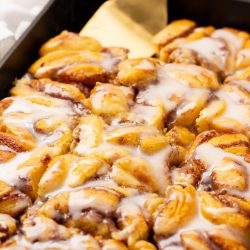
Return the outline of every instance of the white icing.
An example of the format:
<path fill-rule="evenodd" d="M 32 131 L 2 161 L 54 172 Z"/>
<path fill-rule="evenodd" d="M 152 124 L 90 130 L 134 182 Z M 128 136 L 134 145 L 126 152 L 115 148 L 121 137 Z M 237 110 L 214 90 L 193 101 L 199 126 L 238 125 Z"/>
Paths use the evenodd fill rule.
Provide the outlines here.
<path fill-rule="evenodd" d="M 237 121 L 247 127 L 250 126 L 250 110 L 249 105 L 238 103 L 236 97 L 234 97 L 235 93 L 232 92 L 228 93 L 225 91 L 223 91 L 222 89 L 216 92 L 216 96 L 225 101 L 227 105 L 226 104 L 226 109 L 224 113 L 222 113 L 220 117 L 231 118 Z"/>
<path fill-rule="evenodd" d="M 238 85 L 242 87 L 250 93 L 250 81 L 244 80 L 236 80 L 232 81 L 232 83 Z"/>
<path fill-rule="evenodd" d="M 73 188 L 66 185 L 66 181 L 56 189 L 51 192 L 47 193 L 45 196 L 51 197 L 55 196 L 60 193 L 70 192 L 73 191 L 82 190 L 83 188 L 90 187 L 105 187 L 112 186 L 116 187 L 118 186 L 113 180 L 109 179 L 99 179 L 97 180 L 92 180 L 88 181 L 82 185 Z"/>
<path fill-rule="evenodd" d="M 25 225 L 25 230 L 24 228 L 25 233 L 28 237 L 29 239 L 33 241 L 38 239 L 40 235 L 43 235 L 48 230 L 47 228 L 47 224 L 39 217 L 35 217 L 32 222 L 34 222 L 30 225 Z"/>
<path fill-rule="evenodd" d="M 147 192 L 146 194 L 142 194 L 133 196 L 127 197 L 123 199 L 122 198 L 121 205 L 131 204 L 132 203 L 136 205 L 142 209 L 144 208 L 144 204 L 149 197 L 149 195 Z"/>
<path fill-rule="evenodd" d="M 75 250 L 86 250 L 90 248 L 93 249 L 97 250 L 101 250 L 101 249 L 98 244 L 97 241 L 93 240 L 94 239 L 87 235 L 83 235 L 77 234 L 79 235 L 73 235 L 70 239 L 66 240 L 60 240 L 56 241 L 52 240 L 40 242 L 36 242 L 32 243 L 27 240 L 26 240 L 24 236 L 16 236 L 15 238 L 18 246 L 8 247 L 8 249 L 16 249 L 16 250 L 21 248 L 26 247 L 30 249 L 43 250 L 50 249 L 54 249 Z"/>
<path fill-rule="evenodd" d="M 19 112 L 24 113 L 41 113 L 41 115 L 45 116 L 56 115 L 60 115 L 65 114 L 72 115 L 73 113 L 71 106 L 69 101 L 59 99 L 51 97 L 50 98 L 54 105 L 50 106 L 41 105 L 34 103 L 33 103 L 26 98 L 17 96 L 15 97 L 10 97 L 13 101 L 9 107 L 3 112 L 3 114 L 7 114 Z M 43 98 L 39 96 L 38 96 L 38 98 Z"/>
<path fill-rule="evenodd" d="M 89 125 L 82 124 L 79 128 L 80 129 L 79 138 L 84 138 L 84 140 L 80 140 L 80 142 L 79 142 L 74 150 L 76 152 L 81 155 L 86 155 L 84 154 L 90 153 L 92 148 L 95 148 L 96 144 L 96 137 L 95 132 L 91 126 Z"/>
<path fill-rule="evenodd" d="M 146 201 L 149 197 L 152 194 L 148 193 L 145 193 L 147 194 L 141 194 L 127 197 L 121 200 L 123 201 L 120 202 L 120 206 L 125 207 L 129 210 L 129 209 L 131 210 L 130 213 L 132 214 L 136 214 L 137 212 L 138 214 L 137 209 L 140 208 L 140 210 L 143 214 L 145 218 L 149 219 L 150 217 L 150 216 L 147 212 L 147 211 L 144 206 Z"/>
<path fill-rule="evenodd" d="M 0 213 L 0 221 L 6 221 L 4 220 L 9 221 L 16 222 L 16 220 L 9 215 L 7 214 Z"/>
<path fill-rule="evenodd" d="M 131 109 L 131 113 L 136 117 L 132 116 L 134 121 L 136 118 L 140 120 L 140 119 L 146 121 L 148 125 L 149 124 L 158 116 L 160 111 L 156 108 L 158 107 L 149 106 L 148 104 L 148 106 L 140 104 L 135 104 Z"/>
<path fill-rule="evenodd" d="M 238 209 L 236 208 L 229 207 L 215 208 L 211 207 L 207 207 L 206 210 L 207 212 L 211 213 L 216 216 L 219 216 L 226 213 L 232 214 L 230 213 L 237 213 L 238 211 Z"/>
<path fill-rule="evenodd" d="M 113 56 L 108 53 L 103 53 L 104 57 L 105 55 L 104 61 L 103 59 L 100 63 L 100 65 L 108 71 L 113 71 L 115 67 L 118 63 L 120 61 L 119 57 L 117 57 Z M 96 63 L 97 65 L 99 64 L 97 63 Z"/>
<path fill-rule="evenodd" d="M 158 83 L 150 85 L 146 90 L 140 91 L 137 97 L 137 103 L 140 103 L 144 102 L 149 105 L 155 106 L 163 104 L 168 113 L 169 112 L 176 108 L 179 103 L 184 100 L 191 101 L 195 103 L 199 100 L 203 100 L 208 98 L 209 90 L 204 88 L 192 88 L 188 86 L 188 83 L 183 80 L 179 80 L 172 76 L 169 72 L 173 69 L 171 65 L 166 65 L 159 68 L 158 75 Z M 196 74 L 198 73 L 196 68 L 189 67 L 189 71 Z M 178 66 L 178 70 L 182 70 L 182 68 Z"/>
<path fill-rule="evenodd" d="M 3 151 L 9 151 L 15 153 L 15 151 L 7 146 L 3 145 L 0 145 L 0 150 Z"/>
<path fill-rule="evenodd" d="M 197 211 L 195 216 L 183 227 L 177 231 L 174 235 L 167 238 L 163 239 L 158 242 L 160 249 L 167 250 L 171 250 L 174 244 L 181 242 L 180 241 L 180 234 L 184 232 L 193 231 L 200 231 L 200 232 L 214 228 L 217 225 L 214 225 L 207 220 L 201 215 L 200 208 L 200 203 L 198 200 L 197 205 Z"/>
<path fill-rule="evenodd" d="M 51 145 L 57 141 L 62 135 L 66 127 L 64 126 L 60 126 L 52 132 L 48 134 L 43 134 L 36 131 L 34 126 L 36 122 L 42 119 L 46 119 L 47 124 L 57 122 L 63 122 L 69 118 L 70 116 L 74 115 L 71 105 L 69 101 L 62 100 L 55 98 L 51 98 L 52 104 L 51 106 L 46 106 L 33 103 L 26 98 L 22 97 L 10 97 L 13 101 L 7 109 L 3 111 L 2 122 L 7 126 L 14 126 L 20 128 L 26 129 L 35 137 L 36 143 L 36 148 Z M 4 181 L 11 185 L 18 185 L 19 180 L 21 177 L 25 177 L 29 168 L 18 169 L 18 167 L 30 158 L 34 151 L 27 152 L 23 152 L 19 153 L 13 158 L 7 162 L 0 163 L 0 180 Z M 9 148 L 5 146 L 1 145 L 1 149 L 5 150 L 9 150 Z"/>
<path fill-rule="evenodd" d="M 216 29 L 211 36 L 212 37 L 222 39 L 227 42 L 227 43 L 232 51 L 233 52 L 235 52 L 241 48 L 243 44 L 243 39 L 238 37 L 232 32 L 228 31 L 224 29 Z"/>
<path fill-rule="evenodd" d="M 69 205 L 69 212 L 72 216 L 73 219 L 80 219 L 81 217 L 82 211 L 85 209 L 94 209 L 99 211 L 105 214 L 109 214 L 115 210 L 117 204 L 112 201 L 109 201 L 108 198 L 100 196 L 97 192 L 97 195 L 87 196 L 83 188 L 83 190 L 71 192 L 69 198 L 68 207 Z"/>
<path fill-rule="evenodd" d="M 195 151 L 196 157 L 206 162 L 208 169 L 203 173 L 201 182 L 205 182 L 211 178 L 211 174 L 213 170 L 215 167 L 219 167 L 221 162 L 226 158 L 229 158 L 234 160 L 245 166 L 247 172 L 247 184 L 248 182 L 247 190 L 243 192 L 238 191 L 234 190 L 228 190 L 229 193 L 236 194 L 248 199 L 250 198 L 250 175 L 249 171 L 250 167 L 250 163 L 246 162 L 243 157 L 227 152 L 218 147 L 214 147 L 214 146 L 208 143 L 203 143 L 197 147 Z"/>
<path fill-rule="evenodd" d="M 151 171 L 152 174 L 155 180 L 157 180 L 158 186 L 159 184 L 159 189 L 161 193 L 165 193 L 164 192 L 166 188 L 170 183 L 168 178 L 170 173 L 168 172 L 170 171 L 168 167 L 167 161 L 171 152 L 172 148 L 170 146 L 166 146 L 166 147 L 159 151 L 153 154 L 146 154 L 141 151 L 139 147 L 137 149 L 137 156 L 147 161 L 149 164 Z"/>
<path fill-rule="evenodd" d="M 247 48 L 240 50 L 237 54 L 236 64 L 239 66 L 240 66 L 240 68 L 249 66 L 250 60 L 250 48 Z"/>
<path fill-rule="evenodd" d="M 141 60 L 141 62 L 135 66 L 135 68 L 149 70 L 154 70 L 155 68 L 155 66 L 149 61 L 145 59 L 146 60 Z"/>
<path fill-rule="evenodd" d="M 20 171 L 17 170 L 18 166 L 19 166 L 27 160 L 28 160 L 32 153 L 32 152 L 33 151 L 29 152 L 18 153 L 14 158 L 7 162 L 3 163 L 0 164 L 0 180 L 5 182 L 9 184 L 10 185 L 18 185 L 19 179 Z"/>
<path fill-rule="evenodd" d="M 131 153 L 132 156 L 135 156 L 145 160 L 149 165 L 151 169 L 151 172 L 155 179 L 159 184 L 159 188 L 163 191 L 164 191 L 169 182 L 168 179 L 168 167 L 167 162 L 169 155 L 171 151 L 171 147 L 169 146 L 168 146 L 157 152 L 153 154 L 147 154 L 142 152 L 139 147 L 133 147 L 118 145 L 113 144 L 105 142 L 106 143 L 102 143 L 99 147 L 95 148 L 94 148 L 87 153 L 91 153 L 98 152 L 105 150 L 107 151 L 117 149 L 124 149 Z"/>
<path fill-rule="evenodd" d="M 201 55 L 205 58 L 211 63 L 215 64 L 220 70 L 224 70 L 226 65 L 226 60 L 228 52 L 225 49 L 225 43 L 221 40 L 209 37 L 206 37 L 201 39 L 193 41 L 189 43 L 186 43 L 180 46 L 182 48 L 186 48 L 195 51 Z"/>

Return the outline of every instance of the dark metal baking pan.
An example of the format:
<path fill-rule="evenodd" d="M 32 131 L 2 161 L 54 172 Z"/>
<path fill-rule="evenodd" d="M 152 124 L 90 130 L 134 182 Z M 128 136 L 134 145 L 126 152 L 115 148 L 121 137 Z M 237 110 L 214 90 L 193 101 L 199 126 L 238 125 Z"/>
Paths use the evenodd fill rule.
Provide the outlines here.
<path fill-rule="evenodd" d="M 59 33 L 64 29 L 76 32 L 79 32 L 84 25 L 104 1 L 105 0 L 50 0 L 41 12 L 35 19 L 28 28 L 0 62 L 0 96 L 1 98 L 7 95 L 12 83 L 15 79 L 21 77 L 26 72 L 28 68 L 35 60 L 38 56 L 38 51 L 40 47 L 46 40 Z"/>
<path fill-rule="evenodd" d="M 5 56 L 0 63 L 0 97 L 6 96 L 14 80 L 22 76 L 38 56 L 38 50 L 43 43 L 51 37 L 59 33 L 65 29 L 77 32 L 82 28 L 87 21 L 105 0 L 50 0 L 40 14 L 36 18 L 29 27 L 11 49 Z M 249 16 L 250 10 L 250 0 L 189 0 L 168 0 L 168 5 L 169 21 L 182 18 L 188 18 L 195 21 L 200 25 L 213 25 L 217 27 L 225 26 L 229 26 L 248 31 L 250 31 L 250 20 Z"/>

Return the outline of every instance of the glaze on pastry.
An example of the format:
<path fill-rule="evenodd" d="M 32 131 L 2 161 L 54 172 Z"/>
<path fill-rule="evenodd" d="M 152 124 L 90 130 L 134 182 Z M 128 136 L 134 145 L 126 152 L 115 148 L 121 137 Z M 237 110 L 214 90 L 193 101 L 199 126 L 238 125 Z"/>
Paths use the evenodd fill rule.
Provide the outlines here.
<path fill-rule="evenodd" d="M 29 74 L 16 82 L 8 97 L 0 101 L 0 231 L 1 249 L 42 250 L 80 249 L 95 250 L 165 250 L 182 249 L 197 250 L 230 249 L 245 250 L 250 249 L 250 150 L 249 146 L 250 132 L 250 102 L 249 33 L 228 28 L 216 29 L 211 26 L 198 28 L 194 22 L 187 20 L 179 20 L 170 24 L 157 35 L 154 40 L 159 49 L 159 58 L 144 58 L 128 59 L 128 50 L 121 48 L 105 48 L 95 39 L 64 31 L 44 44 L 40 50 L 41 57 L 29 68 Z"/>

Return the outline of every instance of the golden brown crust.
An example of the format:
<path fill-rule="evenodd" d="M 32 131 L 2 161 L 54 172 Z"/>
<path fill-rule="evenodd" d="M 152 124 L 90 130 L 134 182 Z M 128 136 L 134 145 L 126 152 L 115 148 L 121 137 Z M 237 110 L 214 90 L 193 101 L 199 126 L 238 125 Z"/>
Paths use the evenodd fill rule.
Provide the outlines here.
<path fill-rule="evenodd" d="M 186 19 L 170 24 L 158 37 L 161 59 L 175 63 L 167 64 L 156 58 L 143 58 L 127 59 L 128 50 L 120 48 L 102 48 L 97 41 L 68 32 L 63 32 L 46 43 L 40 50 L 42 57 L 31 66 L 32 77 L 25 77 L 17 81 L 11 91 L 12 96 L 1 101 L 0 108 L 0 230 L 1 249 L 34 249 L 58 250 L 64 249 L 113 250 L 148 250 L 180 248 L 193 250 L 232 249 L 247 250 L 249 245 L 250 215 L 249 179 L 250 173 L 249 129 L 250 113 L 249 74 L 247 66 L 239 63 L 244 70 L 228 76 L 223 84 L 219 84 L 221 77 L 235 70 L 234 59 L 241 50 L 248 49 L 248 33 L 228 28 L 216 29 L 212 26 L 195 28 L 195 23 Z M 204 55 L 211 56 L 211 47 L 204 53 L 203 46 L 192 48 L 196 44 L 215 46 L 215 57 L 212 61 Z"/>
<path fill-rule="evenodd" d="M 23 152 L 28 151 L 34 148 L 34 146 L 33 142 L 27 141 L 20 141 L 18 137 L 13 135 L 8 134 L 3 132 L 0 132 L 0 144 L 3 145 L 4 145 L 12 149 L 17 152 Z"/>
<path fill-rule="evenodd" d="M 14 152 L 6 150 L 0 150 L 0 163 L 2 163 L 10 160 L 14 158 L 16 155 Z"/>
<path fill-rule="evenodd" d="M 156 59 L 150 58 L 136 58 L 138 59 L 133 59 L 127 60 L 123 62 L 119 65 L 119 72 L 117 76 L 116 81 L 120 84 L 127 86 L 134 86 L 138 88 L 138 89 L 143 88 L 149 84 L 156 82 L 157 78 L 157 66 L 160 65 L 160 61 Z"/>
<path fill-rule="evenodd" d="M 188 30 L 188 24 L 191 25 L 187 20 L 178 20 L 169 24 L 159 33 L 154 38 L 155 42 L 159 48 L 159 52 L 158 54 L 159 58 L 165 62 L 189 64 L 195 64 L 209 69 L 215 72 L 222 79 L 226 76 L 231 74 L 238 69 L 246 68 L 249 64 L 250 53 L 247 46 L 247 42 L 249 39 L 249 34 L 246 32 L 229 28 L 216 29 L 212 26 L 193 28 Z"/>
<path fill-rule="evenodd" d="M 49 53 L 45 55 L 39 59 L 30 67 L 29 72 L 34 75 L 35 78 L 50 78 L 54 80 L 57 80 L 68 83 L 82 83 L 88 86 L 93 86 L 96 81 L 101 81 L 106 82 L 113 79 L 117 72 L 117 67 L 120 62 L 127 58 L 128 51 L 124 49 L 118 48 L 109 48 L 102 51 L 80 50 L 56 50 Z"/>
<path fill-rule="evenodd" d="M 101 44 L 96 40 L 93 38 L 84 36 L 80 36 L 79 34 L 71 32 L 66 31 L 62 31 L 60 34 L 54 37 L 49 40 L 41 47 L 39 52 L 41 56 L 43 56 L 53 51 L 60 50 L 83 50 L 100 51 L 102 48 Z"/>
<path fill-rule="evenodd" d="M 185 249 L 190 250 L 196 250 L 197 248 L 198 245 L 200 250 L 211 250 L 211 246 L 210 245 L 207 241 L 204 236 L 202 236 L 199 232 L 193 231 L 189 231 L 187 232 L 182 232 L 180 236 L 182 244 L 185 248 Z"/>
<path fill-rule="evenodd" d="M 186 19 L 182 19 L 182 20 L 173 21 L 157 34 L 155 35 L 154 39 L 154 43 L 160 47 L 161 47 L 169 43 L 175 39 L 186 35 L 192 31 L 195 28 L 196 24 L 195 22 Z"/>
<path fill-rule="evenodd" d="M 30 86 L 34 89 L 40 91 L 53 97 L 56 97 L 64 99 L 70 100 L 75 103 L 80 102 L 82 102 L 85 98 L 84 94 L 77 88 L 71 85 L 57 82 L 56 81 L 52 81 L 49 79 L 43 79 L 39 80 L 32 80 Z"/>
<path fill-rule="evenodd" d="M 31 205 L 31 201 L 29 197 L 14 188 L 5 183 L 1 181 L 0 182 L 1 191 L 0 194 L 0 213 L 5 213 L 15 217 L 16 216 L 22 212 L 29 206 Z"/>

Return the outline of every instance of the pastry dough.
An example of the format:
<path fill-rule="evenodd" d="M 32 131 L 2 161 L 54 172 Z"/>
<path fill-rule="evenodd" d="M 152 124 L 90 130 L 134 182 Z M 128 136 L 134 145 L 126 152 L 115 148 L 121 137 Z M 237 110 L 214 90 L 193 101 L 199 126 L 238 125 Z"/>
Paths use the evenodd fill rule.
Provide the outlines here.
<path fill-rule="evenodd" d="M 215 29 L 213 26 L 194 28 L 196 24 L 188 20 L 179 20 L 171 23 L 164 29 L 155 36 L 155 43 L 159 49 L 159 58 L 166 62 L 170 62 L 200 65 L 217 73 L 219 77 L 223 78 L 229 74 L 233 73 L 236 70 L 247 66 L 249 58 L 247 46 L 249 35 L 247 32 L 237 30 L 230 28 Z"/>
<path fill-rule="evenodd" d="M 248 250 L 250 245 L 250 153 L 249 149 L 250 129 L 250 78 L 248 61 L 241 58 L 249 46 L 248 33 L 228 28 L 216 29 L 212 26 L 197 28 L 193 21 L 181 20 L 170 24 L 154 38 L 159 48 L 159 58 L 143 58 L 127 59 L 127 50 L 120 48 L 105 48 L 96 40 L 65 31 L 45 43 L 40 50 L 41 57 L 29 68 L 29 74 L 16 82 L 8 97 L 0 101 L 0 231 L 1 249 L 78 250 L 155 250 L 190 249 L 194 250 L 233 249 Z"/>

